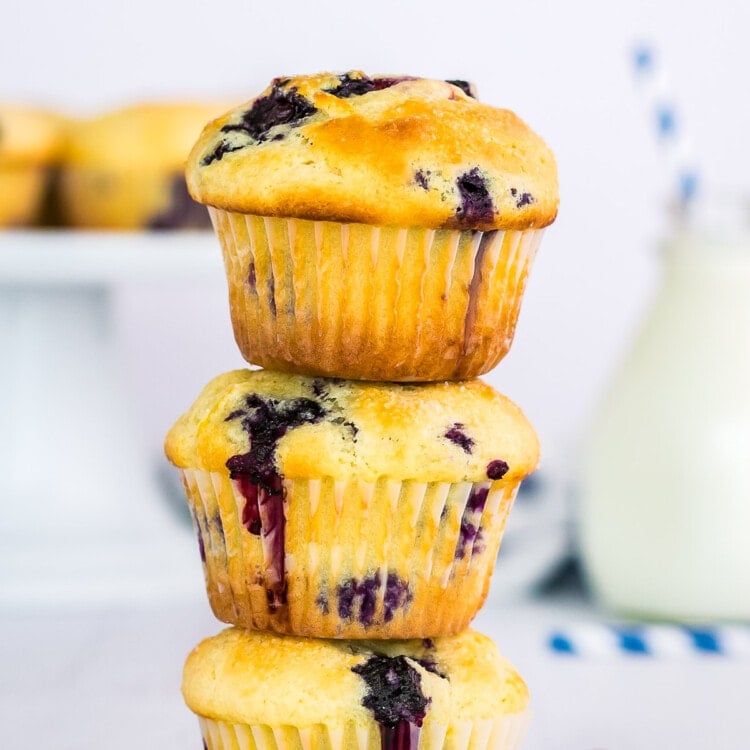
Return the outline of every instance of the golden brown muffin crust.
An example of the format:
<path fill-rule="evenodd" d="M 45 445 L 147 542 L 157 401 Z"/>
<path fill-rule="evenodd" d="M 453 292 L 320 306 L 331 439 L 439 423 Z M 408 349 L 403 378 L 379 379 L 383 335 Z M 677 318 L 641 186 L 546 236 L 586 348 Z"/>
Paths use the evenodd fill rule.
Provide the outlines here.
<path fill-rule="evenodd" d="M 520 479 L 535 469 L 539 454 L 538 440 L 532 427 L 516 405 L 481 380 L 401 385 L 397 384 L 317 378 L 259 370 L 241 370 L 224 374 L 210 382 L 190 409 L 173 426 L 166 439 L 166 455 L 177 467 L 226 472 L 227 459 L 253 450 L 252 442 L 242 423 L 242 413 L 253 413 L 247 398 L 280 404 L 282 409 L 300 399 L 318 404 L 324 415 L 313 423 L 298 425 L 279 437 L 275 451 L 276 470 L 287 479 L 332 476 L 338 478 L 357 477 L 370 482 L 384 476 L 394 479 L 436 482 L 485 481 L 498 478 L 489 467 L 498 459 L 508 467 L 502 474 L 507 480 Z"/>
<path fill-rule="evenodd" d="M 352 720 L 362 725 L 372 721 L 372 713 L 361 704 L 367 687 L 363 679 L 353 670 L 374 654 L 407 657 L 419 676 L 421 692 L 429 699 L 425 722 L 433 720 L 443 723 L 454 721 L 488 719 L 523 711 L 528 704 L 528 691 L 524 682 L 510 664 L 502 658 L 492 640 L 471 629 L 453 637 L 437 638 L 431 641 L 332 641 L 302 638 L 230 628 L 198 645 L 188 657 L 183 674 L 182 694 L 190 709 L 202 716 L 233 722 L 251 724 L 308 726 L 320 723 L 339 725 Z"/>
<path fill-rule="evenodd" d="M 559 202 L 555 158 L 541 139 L 512 112 L 480 103 L 457 85 L 444 81 L 403 77 L 367 76 L 359 70 L 339 75 L 331 73 L 276 79 L 260 96 L 207 125 L 188 159 L 187 177 L 192 196 L 202 203 L 241 213 L 406 227 L 490 229 L 526 229 L 546 226 L 554 220 Z"/>

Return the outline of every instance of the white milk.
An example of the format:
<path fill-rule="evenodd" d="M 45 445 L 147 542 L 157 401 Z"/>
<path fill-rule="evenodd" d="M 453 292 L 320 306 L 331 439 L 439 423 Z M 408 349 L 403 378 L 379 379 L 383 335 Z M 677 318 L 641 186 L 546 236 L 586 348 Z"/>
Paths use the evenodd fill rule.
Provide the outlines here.
<path fill-rule="evenodd" d="M 590 434 L 584 461 L 580 515 L 582 554 L 588 578 L 602 604 L 617 611 L 650 617 L 689 620 L 750 620 L 750 222 L 737 210 L 711 214 L 709 222 L 678 233 L 665 244 L 663 282 L 635 345 L 606 397 Z"/>

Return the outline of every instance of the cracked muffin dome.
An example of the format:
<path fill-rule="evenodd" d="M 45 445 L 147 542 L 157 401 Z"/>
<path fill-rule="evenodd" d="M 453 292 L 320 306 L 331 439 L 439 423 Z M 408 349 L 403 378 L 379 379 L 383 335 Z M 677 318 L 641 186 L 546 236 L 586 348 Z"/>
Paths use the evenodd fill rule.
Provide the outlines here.
<path fill-rule="evenodd" d="M 183 674 L 183 696 L 189 708 L 198 715 L 206 750 L 245 747 L 244 738 L 274 736 L 278 750 L 303 747 L 312 750 L 342 750 L 356 746 L 362 750 L 470 750 L 512 750 L 520 745 L 527 722 L 528 691 L 525 683 L 488 637 L 468 630 L 455 637 L 404 641 L 333 641 L 280 636 L 231 628 L 200 643 L 188 657 Z"/>
<path fill-rule="evenodd" d="M 471 379 L 492 369 L 510 349 L 527 277 L 545 226 L 555 218 L 558 198 L 555 161 L 545 144 L 511 112 L 491 107 L 472 98 L 469 84 L 404 77 L 369 77 L 360 72 L 276 79 L 260 96 L 207 125 L 189 157 L 186 174 L 192 196 L 207 206 L 224 253 L 232 324 L 238 347 L 247 362 L 278 371 L 355 379 L 405 382 Z"/>
<path fill-rule="evenodd" d="M 541 139 L 512 112 L 483 104 L 466 93 L 470 88 L 445 81 L 403 77 L 369 77 L 358 71 L 341 75 L 326 74 L 275 79 L 260 96 L 207 125 L 193 150 L 187 166 L 188 184 L 193 197 L 204 204 L 242 213 L 390 226 L 489 230 L 541 228 L 555 220 L 558 198 L 555 157 Z"/>
<path fill-rule="evenodd" d="M 181 467 L 198 467 L 211 471 L 225 471 L 227 462 L 249 450 L 263 453 L 262 459 L 287 479 L 329 476 L 342 480 L 353 476 L 372 483 L 383 477 L 401 480 L 456 482 L 479 482 L 497 478 L 522 479 L 535 467 L 538 459 L 537 437 L 519 407 L 481 380 L 456 383 L 401 384 L 349 381 L 289 375 L 265 370 L 237 370 L 218 376 L 209 383 L 190 409 L 178 420 L 166 438 L 166 452 L 171 461 Z"/>
<path fill-rule="evenodd" d="M 196 529 L 210 603 L 218 619 L 245 627 L 316 637 L 347 638 L 397 638 L 449 635 L 466 628 L 485 598 L 508 514 L 521 480 L 535 468 L 539 456 L 536 434 L 518 407 L 481 381 L 414 384 L 373 383 L 308 377 L 258 370 L 233 371 L 214 379 L 166 436 L 166 455 L 179 469 Z"/>

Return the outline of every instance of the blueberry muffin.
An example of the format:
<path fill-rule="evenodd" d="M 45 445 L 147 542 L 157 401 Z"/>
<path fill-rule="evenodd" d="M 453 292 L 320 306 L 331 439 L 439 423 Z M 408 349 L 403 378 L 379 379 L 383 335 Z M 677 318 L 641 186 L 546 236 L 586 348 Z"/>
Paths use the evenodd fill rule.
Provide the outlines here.
<path fill-rule="evenodd" d="M 183 696 L 189 708 L 198 715 L 206 750 L 249 748 L 281 750 L 418 750 L 514 750 L 519 747 L 526 730 L 529 697 L 525 683 L 488 637 L 469 630 L 453 637 L 404 641 L 337 641 L 299 638 L 230 628 L 204 641 L 188 656 L 183 675 Z"/>
<path fill-rule="evenodd" d="M 64 122 L 62 118 L 50 112 L 20 106 L 0 105 L 0 227 L 25 227 L 40 223 L 46 195 L 59 158 Z"/>
<path fill-rule="evenodd" d="M 179 468 L 197 532 L 210 603 L 218 619 L 245 627 L 315 637 L 340 638 L 408 638 L 454 634 L 466 628 L 485 599 L 508 513 L 521 480 L 536 467 L 539 446 L 534 431 L 518 407 L 481 381 L 406 384 L 335 380 L 258 370 L 239 370 L 215 378 L 168 433 L 166 455 Z"/>
<path fill-rule="evenodd" d="M 66 141 L 60 191 L 61 209 L 65 223 L 82 228 L 139 229 L 211 228 L 206 209 L 191 199 L 187 192 L 184 175 L 184 165 L 191 147 L 206 120 L 222 111 L 221 105 L 202 103 L 154 103 L 134 106 L 110 112 L 100 117 L 76 122 L 69 130 Z"/>
<path fill-rule="evenodd" d="M 491 369 L 510 348 L 529 269 L 545 226 L 557 216 L 558 194 L 555 158 L 542 140 L 511 112 L 476 101 L 468 84 L 403 77 L 369 77 L 360 72 L 278 78 L 259 96 L 207 125 L 188 159 L 187 176 L 191 196 L 208 206 L 224 252 L 234 336 L 246 361 L 276 370 L 355 379 L 413 381 L 468 379 Z"/>

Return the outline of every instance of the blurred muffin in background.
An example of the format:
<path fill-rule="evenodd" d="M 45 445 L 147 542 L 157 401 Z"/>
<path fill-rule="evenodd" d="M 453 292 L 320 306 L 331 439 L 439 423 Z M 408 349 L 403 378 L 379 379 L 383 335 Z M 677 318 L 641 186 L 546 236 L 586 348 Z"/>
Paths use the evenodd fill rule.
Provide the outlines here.
<path fill-rule="evenodd" d="M 214 103 L 148 103 L 124 108 L 93 119 L 76 121 L 69 129 L 65 140 L 60 178 L 60 208 L 64 224 L 81 228 L 122 229 L 143 229 L 210 228 L 207 210 L 191 199 L 185 186 L 184 166 L 187 155 L 206 121 L 219 115 L 227 107 Z"/>
<path fill-rule="evenodd" d="M 42 110 L 12 105 L 0 105 L 0 227 L 21 227 L 35 225 L 39 222 L 51 178 L 59 159 L 64 120 L 58 115 Z"/>

